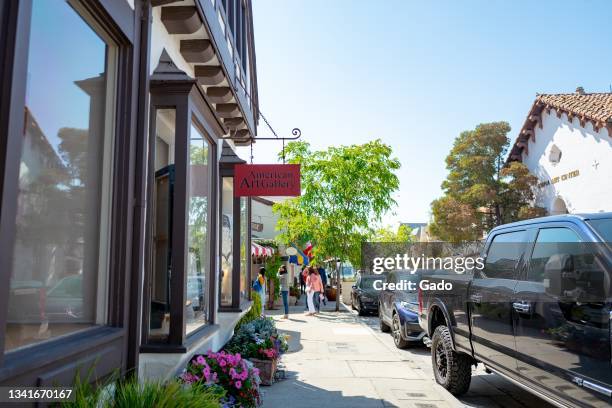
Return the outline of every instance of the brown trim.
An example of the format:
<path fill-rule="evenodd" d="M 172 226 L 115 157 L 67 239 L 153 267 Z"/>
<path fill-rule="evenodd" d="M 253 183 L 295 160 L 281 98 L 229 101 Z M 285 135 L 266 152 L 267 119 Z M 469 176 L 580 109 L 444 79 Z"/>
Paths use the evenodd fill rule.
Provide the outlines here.
<path fill-rule="evenodd" d="M 148 156 L 148 143 L 149 137 L 148 130 L 149 94 L 149 57 L 150 53 L 152 12 L 150 6 L 146 0 L 136 0 L 135 5 L 135 24 L 139 24 L 137 40 L 138 46 L 138 70 L 134 72 L 138 75 L 138 94 L 134 99 L 137 113 L 136 134 L 135 181 L 135 192 L 132 261 L 132 273 L 130 283 L 130 297 L 128 325 L 128 333 L 127 366 L 128 370 L 139 366 L 139 347 L 141 340 L 142 312 L 144 286 L 142 286 L 146 255 L 145 247 L 146 237 L 146 212 Z"/>
<path fill-rule="evenodd" d="M 2 366 L 4 354 L 4 336 L 6 325 L 11 276 L 16 226 L 18 177 L 21 156 L 16 152 L 21 152 L 27 73 L 28 47 L 30 30 L 31 0 L 18 1 L 9 1 L 0 3 L 0 53 L 3 63 L 0 68 L 0 133 L 6 137 L 0 137 L 0 302 L 0 366 Z"/>
<path fill-rule="evenodd" d="M 186 268 L 188 261 L 188 240 L 187 236 L 189 169 L 189 128 L 190 118 L 188 101 L 186 97 L 180 97 L 176 104 L 175 163 L 175 175 L 172 222 L 170 297 L 170 330 L 168 342 L 175 345 L 183 345 L 185 337 L 185 318 L 184 313 L 186 278 Z"/>

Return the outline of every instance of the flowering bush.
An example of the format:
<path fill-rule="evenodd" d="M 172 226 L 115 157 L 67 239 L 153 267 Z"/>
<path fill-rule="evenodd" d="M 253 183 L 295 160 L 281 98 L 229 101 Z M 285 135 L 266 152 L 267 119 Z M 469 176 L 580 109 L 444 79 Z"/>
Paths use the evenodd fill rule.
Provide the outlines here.
<path fill-rule="evenodd" d="M 246 358 L 254 358 L 271 360 L 275 359 L 288 350 L 287 336 L 278 332 L 275 326 L 273 318 L 260 318 L 241 326 L 230 342 L 226 346 L 227 350 L 234 353 L 239 353 Z"/>
<path fill-rule="evenodd" d="M 225 407 L 241 407 L 246 408 L 257 407 L 261 402 L 259 390 L 260 379 L 258 369 L 253 367 L 252 363 L 244 358 L 239 354 L 233 354 L 223 351 L 216 353 L 210 351 L 205 355 L 198 355 L 193 358 L 181 376 L 181 380 L 187 384 L 202 383 L 206 385 L 218 385 L 223 387 L 227 393 L 223 401 Z"/>

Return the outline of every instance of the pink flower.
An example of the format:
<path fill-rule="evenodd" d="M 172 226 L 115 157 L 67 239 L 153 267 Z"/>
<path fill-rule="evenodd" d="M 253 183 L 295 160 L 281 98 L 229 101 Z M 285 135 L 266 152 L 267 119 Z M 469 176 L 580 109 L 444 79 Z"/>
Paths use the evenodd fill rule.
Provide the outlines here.
<path fill-rule="evenodd" d="M 236 381 L 235 386 L 237 389 L 241 389 L 242 385 L 242 382 L 240 381 Z"/>
<path fill-rule="evenodd" d="M 237 353 L 235 356 L 236 361 L 237 363 L 241 361 L 241 357 L 240 353 Z"/>
<path fill-rule="evenodd" d="M 219 365 L 222 367 L 225 367 L 227 364 L 225 360 L 224 359 L 220 359 L 219 361 Z"/>
<path fill-rule="evenodd" d="M 205 359 L 203 356 L 200 355 L 196 358 L 196 362 L 201 365 L 202 365 L 206 364 L 206 360 Z"/>

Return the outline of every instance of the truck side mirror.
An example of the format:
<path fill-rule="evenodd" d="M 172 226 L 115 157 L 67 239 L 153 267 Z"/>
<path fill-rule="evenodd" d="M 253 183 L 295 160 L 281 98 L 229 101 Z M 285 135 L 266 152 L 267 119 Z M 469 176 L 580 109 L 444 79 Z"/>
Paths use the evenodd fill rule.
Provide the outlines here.
<path fill-rule="evenodd" d="M 551 296 L 558 297 L 564 296 L 565 292 L 575 289 L 576 285 L 576 279 L 574 275 L 574 266 L 572 256 L 568 254 L 554 254 L 547 261 L 544 268 L 544 278 L 543 282 L 546 293 Z"/>

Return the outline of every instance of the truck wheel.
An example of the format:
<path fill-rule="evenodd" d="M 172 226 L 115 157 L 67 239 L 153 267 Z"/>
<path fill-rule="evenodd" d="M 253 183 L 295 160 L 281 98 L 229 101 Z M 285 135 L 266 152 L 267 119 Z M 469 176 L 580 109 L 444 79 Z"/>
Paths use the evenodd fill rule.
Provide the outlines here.
<path fill-rule="evenodd" d="M 394 313 L 392 323 L 392 334 L 395 346 L 401 349 L 405 348 L 410 344 L 406 340 L 402 338 L 401 329 L 401 325 L 398 313 Z"/>
<path fill-rule="evenodd" d="M 442 386 L 454 395 L 460 395 L 465 393 L 469 388 L 471 380 L 471 360 L 469 356 L 453 351 L 450 330 L 445 326 L 438 326 L 434 332 L 431 345 L 432 355 L 432 364 L 436 382 Z"/>
<path fill-rule="evenodd" d="M 385 333 L 390 331 L 390 327 L 385 323 L 384 324 L 382 313 L 382 308 L 380 304 L 379 306 L 379 323 L 381 332 L 385 332 Z"/>

